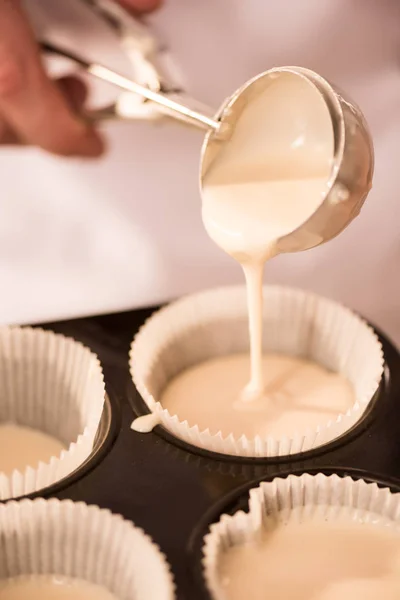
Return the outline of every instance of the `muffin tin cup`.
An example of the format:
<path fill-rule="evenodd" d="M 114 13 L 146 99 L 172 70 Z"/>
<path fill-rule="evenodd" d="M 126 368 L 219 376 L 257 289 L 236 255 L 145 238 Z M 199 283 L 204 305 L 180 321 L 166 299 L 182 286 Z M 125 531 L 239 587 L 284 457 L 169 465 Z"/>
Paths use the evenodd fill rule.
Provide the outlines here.
<path fill-rule="evenodd" d="M 258 487 L 250 489 L 249 496 L 248 512 L 240 510 L 231 515 L 223 514 L 217 522 L 211 525 L 209 532 L 204 538 L 202 565 L 205 584 L 210 597 L 214 600 L 222 600 L 226 598 L 220 576 L 221 557 L 232 547 L 241 545 L 256 539 L 259 534 L 280 523 L 283 525 L 291 521 L 300 524 L 314 517 L 331 522 L 338 521 L 344 515 L 359 523 L 369 523 L 376 527 L 390 528 L 400 532 L 400 493 L 394 493 L 387 487 L 379 487 L 377 483 L 370 483 L 361 479 L 355 480 L 351 477 L 334 474 L 329 476 L 319 473 L 315 475 L 305 473 L 299 476 L 291 474 L 284 478 L 275 478 L 270 481 L 261 483 Z M 398 568 L 400 554 L 393 558 L 393 569 Z"/>
<path fill-rule="evenodd" d="M 310 359 L 332 371 L 344 375 L 353 386 L 356 400 L 353 406 L 334 420 L 323 422 L 315 429 L 294 433 L 281 438 L 225 435 L 208 429 L 201 431 L 197 424 L 181 420 L 160 405 L 160 397 L 167 384 L 177 375 L 186 369 L 209 359 L 229 354 L 249 352 L 248 319 L 245 287 L 239 286 L 206 291 L 177 301 L 157 312 L 143 326 L 132 343 L 130 355 L 130 370 L 133 381 L 152 415 L 152 425 L 161 424 L 170 434 L 194 447 L 229 456 L 267 458 L 297 455 L 326 445 L 342 436 L 356 425 L 369 410 L 382 378 L 384 362 L 381 344 L 371 327 L 363 320 L 348 309 L 330 300 L 299 290 L 276 286 L 264 287 L 264 316 L 263 347 L 264 351 Z"/>
<path fill-rule="evenodd" d="M 105 401 L 105 390 L 103 374 L 99 360 L 88 348 L 70 338 L 39 329 L 26 327 L 0 327 L 0 423 L 10 423 L 35 429 L 52 436 L 61 442 L 65 448 L 58 456 L 54 456 L 36 466 L 29 466 L 22 472 L 15 470 L 9 475 L 0 472 L 0 500 L 19 497 L 39 491 L 65 478 L 83 464 L 91 454 L 98 429 Z"/>
<path fill-rule="evenodd" d="M 155 600 L 174 600 L 174 584 L 166 559 L 159 549 L 143 531 L 121 517 L 106 510 L 80 502 L 37 499 L 33 500 L 11 501 L 0 506 L 0 534 L 2 542 L 2 551 L 0 555 L 0 580 L 51 575 L 84 580 L 104 587 L 119 600 L 138 600 L 151 598 Z"/>

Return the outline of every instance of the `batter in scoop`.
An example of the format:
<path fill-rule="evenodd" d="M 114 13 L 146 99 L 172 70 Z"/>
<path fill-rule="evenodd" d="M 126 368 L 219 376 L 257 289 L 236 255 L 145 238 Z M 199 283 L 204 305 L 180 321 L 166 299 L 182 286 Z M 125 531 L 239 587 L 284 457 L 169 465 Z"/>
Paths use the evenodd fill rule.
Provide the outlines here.
<path fill-rule="evenodd" d="M 315 428 L 322 422 L 333 420 L 353 406 L 355 399 L 353 388 L 347 379 L 342 376 L 331 372 L 315 363 L 298 358 L 275 354 L 265 355 L 262 360 L 263 394 L 250 402 L 242 401 L 242 394 L 248 380 L 250 361 L 248 354 L 239 354 L 210 360 L 184 371 L 168 384 L 161 398 L 161 404 L 173 415 L 177 414 L 181 421 L 187 420 L 190 425 L 198 425 L 201 431 L 209 428 L 212 435 L 221 431 L 225 437 L 232 432 L 236 438 L 244 434 L 250 438 L 256 435 L 280 437 Z"/>
<path fill-rule="evenodd" d="M 6 580 L 2 584 L 0 581 L 0 600 L 116 600 L 118 599 L 105 588 L 86 581 L 75 579 L 71 579 L 49 575 L 47 576 L 24 577 Z"/>

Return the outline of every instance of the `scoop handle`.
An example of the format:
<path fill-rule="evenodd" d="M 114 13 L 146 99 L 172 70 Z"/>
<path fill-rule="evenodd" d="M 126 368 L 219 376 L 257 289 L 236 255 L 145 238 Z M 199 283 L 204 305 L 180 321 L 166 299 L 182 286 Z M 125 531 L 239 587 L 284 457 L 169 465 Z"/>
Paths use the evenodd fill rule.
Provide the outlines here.
<path fill-rule="evenodd" d="M 42 51 L 55 55 L 61 56 L 70 60 L 91 75 L 103 81 L 110 83 L 115 86 L 126 91 L 136 94 L 147 100 L 156 104 L 162 108 L 163 112 L 176 119 L 187 123 L 203 130 L 211 130 L 218 131 L 220 124 L 218 121 L 186 106 L 162 93 L 156 92 L 145 86 L 141 85 L 130 79 L 100 64 L 88 62 L 76 54 L 44 41 L 40 43 Z M 93 114 L 94 119 L 104 118 L 105 114 L 103 110 L 99 112 L 95 111 Z"/>

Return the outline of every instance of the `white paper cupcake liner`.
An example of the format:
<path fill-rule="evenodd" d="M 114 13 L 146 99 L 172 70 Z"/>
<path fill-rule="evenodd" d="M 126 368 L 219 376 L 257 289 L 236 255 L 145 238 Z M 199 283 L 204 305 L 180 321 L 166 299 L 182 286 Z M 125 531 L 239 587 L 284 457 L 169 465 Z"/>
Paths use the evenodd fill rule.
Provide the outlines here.
<path fill-rule="evenodd" d="M 322 422 L 319 427 L 288 437 L 277 438 L 257 436 L 251 439 L 244 435 L 236 439 L 232 433 L 224 437 L 221 432 L 211 433 L 209 429 L 201 431 L 197 425 L 180 420 L 161 405 L 159 399 L 168 382 L 182 371 L 205 360 L 219 356 L 249 351 L 248 317 L 245 287 L 239 286 L 205 291 L 179 300 L 160 310 L 149 319 L 134 339 L 130 354 L 130 370 L 135 385 L 154 417 L 153 424 L 160 424 L 178 438 L 199 448 L 229 455 L 248 457 L 271 457 L 291 455 L 307 451 L 326 444 L 337 438 L 353 427 L 363 416 L 379 386 L 383 371 L 383 355 L 381 345 L 373 330 L 359 317 L 343 306 L 325 298 L 299 290 L 276 286 L 264 287 L 264 315 L 263 346 L 264 352 L 279 353 L 307 358 L 345 376 L 353 386 L 356 399 L 353 407 L 333 420 Z"/>
<path fill-rule="evenodd" d="M 65 450 L 45 463 L 41 463 L 35 468 L 27 467 L 23 473 L 15 469 L 10 476 L 0 472 L 0 500 L 14 498 L 40 490 L 62 479 L 77 469 L 90 456 L 103 409 L 105 396 L 104 379 L 100 363 L 96 355 L 80 343 L 52 332 L 26 327 L 0 327 L 0 423 L 11 423 L 36 429 L 55 437 L 65 445 Z"/>
<path fill-rule="evenodd" d="M 305 474 L 300 476 L 291 475 L 286 478 L 277 478 L 270 482 L 264 482 L 258 487 L 249 491 L 249 513 L 239 511 L 233 515 L 222 515 L 220 521 L 210 526 L 210 532 L 204 537 L 203 556 L 203 573 L 208 590 L 214 600 L 224 600 L 225 596 L 219 573 L 221 556 L 230 548 L 254 540 L 259 533 L 278 523 L 285 524 L 291 520 L 298 524 L 318 516 L 325 521 L 339 520 L 342 514 L 355 522 L 372 524 L 378 527 L 390 527 L 400 532 L 400 494 L 391 492 L 389 488 L 379 488 L 376 483 L 368 483 L 361 479 L 354 481 L 351 477 L 327 476 L 320 474 L 314 476 Z"/>
<path fill-rule="evenodd" d="M 26 576 L 54 575 L 84 580 L 104 587 L 119 600 L 172 600 L 174 596 L 174 585 L 167 561 L 159 549 L 143 531 L 121 517 L 106 510 L 80 502 L 36 499 L 9 502 L 0 506 L 0 533 L 2 550 L 0 554 L 0 580 Z"/>

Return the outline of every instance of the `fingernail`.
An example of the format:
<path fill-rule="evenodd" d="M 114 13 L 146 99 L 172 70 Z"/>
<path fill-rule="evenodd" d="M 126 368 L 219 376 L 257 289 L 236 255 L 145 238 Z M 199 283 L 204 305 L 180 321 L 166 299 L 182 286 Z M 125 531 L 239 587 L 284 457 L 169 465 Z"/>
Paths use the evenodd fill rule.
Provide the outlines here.
<path fill-rule="evenodd" d="M 163 0 L 120 0 L 120 3 L 126 8 L 134 12 L 140 13 L 144 13 L 153 11 L 157 9 L 163 4 Z"/>

